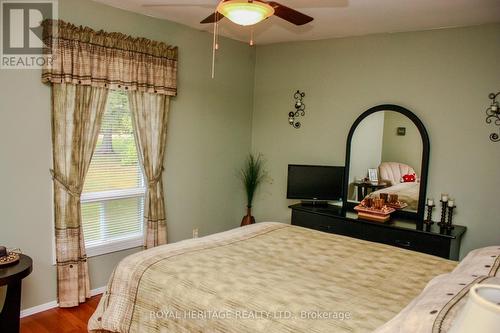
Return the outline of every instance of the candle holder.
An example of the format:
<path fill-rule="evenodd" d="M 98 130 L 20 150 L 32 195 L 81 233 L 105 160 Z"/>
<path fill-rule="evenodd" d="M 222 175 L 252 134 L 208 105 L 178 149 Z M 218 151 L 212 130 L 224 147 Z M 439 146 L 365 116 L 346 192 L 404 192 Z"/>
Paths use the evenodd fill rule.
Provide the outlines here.
<path fill-rule="evenodd" d="M 454 226 L 446 224 L 442 229 L 442 231 L 440 228 L 440 233 L 442 234 L 451 235 L 451 232 L 454 228 Z"/>
<path fill-rule="evenodd" d="M 450 235 L 452 230 L 454 229 L 454 226 L 450 225 L 446 223 L 444 224 L 438 223 L 438 224 L 440 227 L 440 234 L 443 234 Z"/>
<path fill-rule="evenodd" d="M 440 227 L 440 234 L 444 234 L 448 232 L 447 229 L 447 225 L 446 221 L 448 204 L 448 200 L 444 201 L 442 199 L 440 200 L 441 204 L 441 218 L 439 223 L 436 224 Z"/>
<path fill-rule="evenodd" d="M 448 206 L 448 220 L 447 225 L 452 229 L 450 230 L 454 229 L 453 224 L 452 226 L 453 211 L 456 207 L 454 204 L 452 207 Z"/>
<path fill-rule="evenodd" d="M 432 220 L 432 212 L 435 206 L 434 204 L 432 205 L 427 205 L 427 217 L 424 221 L 425 227 L 425 231 L 430 233 L 431 227 L 434 223 Z"/>
<path fill-rule="evenodd" d="M 455 205 L 451 207 L 447 206 L 445 201 L 445 203 L 443 203 L 442 216 L 441 222 L 438 223 L 438 224 L 440 228 L 440 234 L 445 234 L 450 235 L 452 230 L 455 228 L 452 224 L 452 219 L 453 211 L 456 207 Z M 444 215 L 445 219 L 442 219 Z M 447 220 L 446 222 L 446 218 L 447 216 Z"/>
<path fill-rule="evenodd" d="M 441 204 L 441 217 L 440 222 L 441 224 L 445 224 L 446 223 L 447 205 L 448 201 L 444 201 L 440 200 Z"/>
<path fill-rule="evenodd" d="M 441 234 L 445 234 L 446 230 L 446 223 L 440 222 L 437 223 L 437 224 L 439 227 L 439 233 Z"/>

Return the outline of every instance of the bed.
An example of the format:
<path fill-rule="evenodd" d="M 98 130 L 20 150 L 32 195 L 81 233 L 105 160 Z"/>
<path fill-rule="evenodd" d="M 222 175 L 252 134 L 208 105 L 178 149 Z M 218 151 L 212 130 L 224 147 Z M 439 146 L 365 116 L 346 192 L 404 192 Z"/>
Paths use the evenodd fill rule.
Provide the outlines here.
<path fill-rule="evenodd" d="M 122 260 L 116 268 L 95 312 L 89 321 L 90 332 L 272 332 L 371 332 L 378 328 L 381 333 L 394 332 L 391 327 L 401 326 L 404 319 L 398 318 L 402 309 L 411 305 L 431 279 L 437 276 L 446 276 L 458 266 L 456 262 L 424 254 L 384 245 L 284 224 L 270 222 L 256 224 L 197 239 L 165 245 L 132 255 Z M 466 269 L 461 274 L 470 274 Z"/>
<path fill-rule="evenodd" d="M 420 295 L 416 298 L 396 316 L 373 333 L 390 333 L 401 332 L 424 333 L 445 333 L 449 331 L 456 316 L 466 303 L 468 290 L 475 284 L 489 284 L 500 285 L 500 246 L 491 246 L 472 251 L 465 257 L 452 273 L 441 275 L 431 280 Z"/>
<path fill-rule="evenodd" d="M 377 198 L 380 196 L 380 193 L 397 194 L 400 201 L 407 203 L 409 205 L 404 209 L 416 211 L 418 208 L 419 193 L 420 183 L 416 182 L 408 182 L 406 183 L 399 183 L 383 189 L 375 191 L 369 194 L 368 197 Z"/>

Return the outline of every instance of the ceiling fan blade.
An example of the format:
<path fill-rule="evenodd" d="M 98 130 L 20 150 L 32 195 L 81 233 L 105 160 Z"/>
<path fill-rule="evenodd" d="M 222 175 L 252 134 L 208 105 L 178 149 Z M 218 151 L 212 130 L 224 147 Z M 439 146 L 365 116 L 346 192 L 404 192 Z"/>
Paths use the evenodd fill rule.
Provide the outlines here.
<path fill-rule="evenodd" d="M 296 25 L 303 25 L 312 21 L 314 19 L 307 15 L 273 1 L 266 2 L 273 7 L 275 11 L 274 15 L 275 15 L 287 21 Z"/>
<path fill-rule="evenodd" d="M 218 12 L 215 12 L 200 22 L 201 24 L 212 23 L 220 21 L 225 16 Z"/>

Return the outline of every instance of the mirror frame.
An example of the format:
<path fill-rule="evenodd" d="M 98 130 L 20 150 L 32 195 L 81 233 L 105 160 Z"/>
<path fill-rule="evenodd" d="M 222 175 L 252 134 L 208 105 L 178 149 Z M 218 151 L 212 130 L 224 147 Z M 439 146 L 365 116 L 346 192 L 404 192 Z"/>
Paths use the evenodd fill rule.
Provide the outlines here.
<path fill-rule="evenodd" d="M 352 126 L 347 137 L 345 166 L 344 175 L 343 196 L 344 208 L 347 209 L 348 202 L 347 197 L 349 182 L 350 159 L 351 145 L 352 138 L 357 127 L 364 119 L 372 114 L 382 111 L 392 111 L 397 112 L 409 118 L 415 124 L 421 135 L 423 147 L 422 148 L 422 160 L 420 176 L 420 183 L 418 209 L 416 213 L 410 212 L 404 212 L 405 217 L 416 219 L 417 229 L 422 230 L 425 211 L 425 202 L 427 186 L 429 160 L 430 144 L 428 133 L 422 121 L 411 111 L 401 106 L 392 104 L 382 104 L 371 108 L 362 113 L 355 121 Z"/>

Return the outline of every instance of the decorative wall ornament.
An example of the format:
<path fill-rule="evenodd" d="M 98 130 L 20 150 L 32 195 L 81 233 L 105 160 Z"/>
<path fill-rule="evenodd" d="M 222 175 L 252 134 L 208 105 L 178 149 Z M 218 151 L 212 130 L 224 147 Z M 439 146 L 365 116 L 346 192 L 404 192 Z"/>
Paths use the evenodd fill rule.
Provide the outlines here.
<path fill-rule="evenodd" d="M 497 102 L 497 98 L 500 94 L 500 92 L 495 93 L 490 93 L 488 97 L 492 100 L 491 104 L 486 110 L 486 123 L 490 124 L 492 121 L 495 125 L 500 127 L 500 106 L 498 100 Z M 494 142 L 499 142 L 500 138 L 499 134 L 495 133 L 491 133 L 490 136 L 490 140 Z"/>
<path fill-rule="evenodd" d="M 305 105 L 303 102 L 303 98 L 305 97 L 305 93 L 298 90 L 294 93 L 295 104 L 294 105 L 295 111 L 293 111 L 289 112 L 288 117 L 288 121 L 290 125 L 297 129 L 301 127 L 301 123 L 296 119 L 301 116 L 305 116 Z"/>

